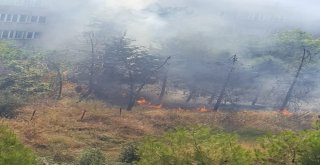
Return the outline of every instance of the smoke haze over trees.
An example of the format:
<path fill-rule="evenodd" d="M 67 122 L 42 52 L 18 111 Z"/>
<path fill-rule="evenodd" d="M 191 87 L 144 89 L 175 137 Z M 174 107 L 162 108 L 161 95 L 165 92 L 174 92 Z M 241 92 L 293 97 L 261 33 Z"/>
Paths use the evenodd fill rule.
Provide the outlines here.
<path fill-rule="evenodd" d="M 44 66 L 51 71 L 55 72 L 56 82 L 53 90 L 59 89 L 56 93 L 58 99 L 62 96 L 63 81 L 71 79 L 78 84 L 79 101 L 95 96 L 103 100 L 120 104 L 128 104 L 130 110 L 139 98 L 146 97 L 160 105 L 170 102 L 178 105 L 187 104 L 206 105 L 217 110 L 221 103 L 226 106 L 233 105 L 278 107 L 282 109 L 289 106 L 298 109 L 304 103 L 315 106 L 319 89 L 316 82 L 319 81 L 318 64 L 319 35 L 320 17 L 316 14 L 318 1 L 281 1 L 273 0 L 262 2 L 250 0 L 241 1 L 229 0 L 206 0 L 202 1 L 188 0 L 178 0 L 174 1 L 164 0 L 133 0 L 129 2 L 116 0 L 104 0 L 74 1 L 44 1 L 50 14 L 48 20 L 47 31 L 36 48 L 46 49 L 47 61 Z"/>
<path fill-rule="evenodd" d="M 197 1 L 187 0 L 165 1 L 149 0 L 145 1 L 139 0 L 130 1 L 102 0 L 93 0 L 89 2 L 85 1 L 52 2 L 52 13 L 59 13 L 59 17 L 55 17 L 57 23 L 50 29 L 51 39 L 44 43 L 45 47 L 63 50 L 68 49 L 68 59 L 74 63 L 78 61 L 92 61 L 91 65 L 95 67 L 96 80 L 80 80 L 83 82 L 94 83 L 96 87 L 112 85 L 112 80 L 108 84 L 100 82 L 102 77 L 118 77 L 114 75 L 101 75 L 107 63 L 100 61 L 109 58 L 113 55 L 107 48 L 125 33 L 128 38 L 136 45 L 144 47 L 147 51 L 161 59 L 171 56 L 172 58 L 166 67 L 167 73 L 166 87 L 173 89 L 174 93 L 183 91 L 180 101 L 190 102 L 199 98 L 201 103 L 213 106 L 221 94 L 224 103 L 259 104 L 277 106 L 281 105 L 296 71 L 298 67 L 298 62 L 303 51 L 297 44 L 295 49 L 285 49 L 292 43 L 279 41 L 284 34 L 293 35 L 304 33 L 315 40 L 317 40 L 320 17 L 315 13 L 318 1 L 281 1 L 273 0 L 262 2 L 247 0 L 239 2 L 234 0 Z M 300 105 L 301 100 L 310 101 L 309 97 L 316 95 L 318 88 L 315 82 L 318 82 L 316 52 L 312 63 L 306 67 L 302 67 L 301 75 L 295 83 L 296 88 L 290 96 L 294 95 L 295 100 L 291 103 Z M 236 53 L 238 60 L 230 76 L 230 83 L 225 84 L 225 92 L 218 94 L 224 86 L 229 71 L 233 64 L 231 58 Z M 87 38 L 82 36 L 84 32 L 94 34 L 94 51 Z M 299 43 L 301 39 L 292 37 L 293 42 Z M 113 68 L 122 66 L 111 61 Z M 101 89 L 97 89 L 98 95 L 103 95 Z M 159 90 L 150 95 L 160 95 Z M 161 84 L 161 76 L 157 83 Z M 124 80 L 119 74 L 118 79 Z M 116 89 L 123 88 L 120 84 Z M 92 60 L 92 52 L 95 56 Z M 90 94 L 92 89 L 88 89 Z"/>
<path fill-rule="evenodd" d="M 18 150 L 24 148 L 22 143 L 33 149 L 36 155 L 27 149 L 21 151 L 30 153 L 30 164 L 36 161 L 40 164 L 113 164 L 119 162 L 137 164 L 283 164 L 319 163 L 320 92 L 320 1 L 314 0 L 121 0 L 0 0 L 0 121 L 0 140 L 2 131 L 5 136 L 4 146 L 17 144 L 17 149 L 2 157 L 0 152 L 0 165 L 3 160 L 21 162 L 12 155 L 23 157 Z"/>

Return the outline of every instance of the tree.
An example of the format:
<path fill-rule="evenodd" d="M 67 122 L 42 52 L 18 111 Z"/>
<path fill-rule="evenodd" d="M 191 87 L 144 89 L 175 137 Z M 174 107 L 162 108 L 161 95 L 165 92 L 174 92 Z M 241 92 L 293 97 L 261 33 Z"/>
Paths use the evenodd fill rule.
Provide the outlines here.
<path fill-rule="evenodd" d="M 194 39 L 201 41 L 204 38 L 197 36 L 190 36 L 193 38 L 175 38 L 166 42 L 162 47 L 161 54 L 174 56 L 170 63 L 168 79 L 168 85 L 171 85 L 173 90 L 174 89 L 177 91 L 183 91 L 183 95 L 187 97 L 180 98 L 189 103 L 193 100 L 192 104 L 196 103 L 197 98 L 204 97 L 210 97 L 215 95 L 218 88 L 218 84 L 222 83 L 221 79 L 224 74 L 224 70 L 225 66 L 224 61 L 226 55 L 231 55 L 227 52 L 223 51 L 216 51 L 211 50 L 209 46 L 203 44 L 203 42 L 194 42 Z M 213 98 L 211 102 L 214 102 Z"/>
<path fill-rule="evenodd" d="M 125 34 L 121 37 L 116 39 L 110 44 L 106 45 L 105 53 L 102 58 L 103 63 L 102 65 L 103 67 L 98 77 L 97 86 L 101 88 L 105 88 L 117 86 L 116 88 L 122 88 L 122 85 L 127 85 L 128 93 L 127 110 L 131 110 L 134 106 L 136 101 L 145 85 L 155 83 L 157 79 L 157 73 L 166 65 L 170 58 L 171 57 L 166 58 L 162 63 L 159 58 L 153 55 L 149 54 L 148 50 L 141 46 L 137 46 L 133 44 L 133 40 L 128 39 Z"/>
<path fill-rule="evenodd" d="M 21 164 L 28 165 L 32 165 L 36 164 L 36 158 L 35 154 L 31 150 L 27 148 L 19 141 L 14 133 L 6 127 L 4 126 L 0 126 L 0 165 L 16 165 Z"/>
<path fill-rule="evenodd" d="M 61 72 L 61 64 L 50 60 L 48 60 L 48 68 L 56 72 L 56 77 L 54 81 L 52 87 L 53 85 L 53 90 L 55 97 L 55 99 L 59 100 L 59 98 L 60 100 L 62 96 L 63 82 L 63 76 Z"/>
<path fill-rule="evenodd" d="M 249 47 L 246 53 L 250 59 L 249 59 L 254 71 L 260 76 L 256 79 L 259 84 L 256 84 L 257 88 L 255 96 L 264 97 L 263 102 L 269 104 L 275 104 L 282 111 L 288 109 L 288 107 L 302 101 L 306 101 L 310 88 L 314 87 L 311 82 L 315 80 L 310 75 L 317 69 L 316 64 L 320 61 L 316 61 L 314 57 L 319 52 L 320 44 L 319 39 L 305 32 L 298 30 L 292 30 L 278 33 L 272 37 L 258 43 L 257 43 L 255 47 Z M 307 88 L 305 81 L 309 81 Z M 256 103 L 256 99 L 254 99 L 252 103 Z M 294 74 L 293 78 L 290 74 Z"/>
<path fill-rule="evenodd" d="M 88 89 L 86 92 L 82 93 L 79 99 L 79 103 L 80 102 L 84 99 L 88 97 L 94 90 L 94 80 L 96 75 L 98 71 L 99 70 L 95 67 L 98 65 L 97 62 L 97 47 L 98 45 L 97 40 L 95 37 L 95 36 L 94 32 L 89 32 L 84 34 L 85 36 L 83 37 L 87 38 L 87 43 L 89 44 L 90 54 L 89 52 L 90 56 L 89 65 L 88 69 L 89 73 L 88 77 L 89 81 L 88 85 Z"/>
<path fill-rule="evenodd" d="M 20 104 L 25 103 L 29 101 L 34 98 L 41 97 L 45 96 L 51 90 L 49 80 L 45 77 L 50 77 L 45 60 L 44 61 L 45 54 L 38 52 L 33 52 L 25 49 L 21 49 L 7 43 L 0 42 L 0 59 L 1 63 L 0 86 L 0 97 L 6 100 L 1 104 L 0 115 L 7 117 L 12 117 L 15 115 L 14 111 Z"/>
<path fill-rule="evenodd" d="M 287 107 L 288 103 L 291 98 L 292 93 L 295 86 L 299 77 L 303 66 L 304 66 L 307 59 L 308 58 L 310 58 L 311 54 L 308 50 L 308 52 L 306 52 L 306 49 L 304 49 L 303 55 L 301 59 L 301 61 L 297 70 L 296 75 L 295 75 L 293 80 L 284 99 L 282 104 L 280 108 L 280 111 L 283 111 L 287 109 Z"/>
<path fill-rule="evenodd" d="M 225 92 L 230 82 L 231 77 L 233 72 L 234 72 L 235 68 L 235 65 L 238 60 L 237 56 L 235 54 L 232 58 L 232 65 L 230 70 L 227 76 L 226 80 L 223 85 L 223 87 L 222 87 L 220 92 L 216 103 L 213 110 L 216 111 L 219 109 L 221 102 L 225 94 Z"/>
<path fill-rule="evenodd" d="M 166 90 L 168 79 L 168 74 L 166 70 L 165 73 L 164 73 L 162 82 L 161 87 L 161 91 L 159 95 L 159 103 L 162 103 L 164 97 L 166 92 Z"/>
<path fill-rule="evenodd" d="M 280 58 L 289 62 L 294 62 L 300 59 L 295 75 L 292 81 L 280 107 L 280 111 L 284 111 L 288 108 L 288 104 L 290 101 L 292 97 L 293 92 L 296 86 L 297 82 L 300 77 L 303 68 L 307 66 L 311 61 L 312 60 L 314 55 L 318 54 L 320 50 L 320 40 L 315 38 L 309 34 L 308 33 L 296 30 L 297 31 L 291 31 L 279 34 L 277 43 L 278 45 L 283 47 L 279 50 L 284 52 L 278 52 L 282 54 L 284 55 L 280 56 Z M 299 59 L 299 52 L 303 51 L 301 52 L 303 52 L 301 57 Z"/>

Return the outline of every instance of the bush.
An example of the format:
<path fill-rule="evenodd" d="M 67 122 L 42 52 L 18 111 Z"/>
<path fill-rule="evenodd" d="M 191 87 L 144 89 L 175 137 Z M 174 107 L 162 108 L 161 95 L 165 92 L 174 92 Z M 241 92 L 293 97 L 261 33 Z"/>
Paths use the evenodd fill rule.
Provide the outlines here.
<path fill-rule="evenodd" d="M 6 92 L 2 92 L 2 94 L 0 96 L 0 117 L 11 118 L 15 117 L 17 113 L 16 109 L 21 105 L 20 100 L 17 98 L 13 96 L 12 96 Z"/>
<path fill-rule="evenodd" d="M 129 143 L 129 144 L 123 147 L 121 152 L 120 154 L 119 161 L 125 163 L 132 163 L 140 160 L 139 152 L 138 148 L 138 144 L 136 143 Z"/>
<path fill-rule="evenodd" d="M 251 151 L 245 149 L 240 146 L 235 135 L 211 130 L 209 128 L 199 127 L 189 129 L 185 128 L 180 128 L 173 132 L 169 132 L 160 138 L 147 137 L 139 148 L 140 161 L 136 164 L 145 165 L 151 164 L 180 165 L 188 165 L 195 164 L 199 165 L 216 164 L 246 165 L 255 164 L 285 164 L 300 165 L 305 164 L 312 165 L 316 165 L 320 164 L 320 130 L 311 130 L 298 132 L 286 131 L 276 135 L 269 135 L 259 140 L 260 146 L 255 151 L 255 157 Z"/>
<path fill-rule="evenodd" d="M 288 132 L 283 132 L 277 135 L 267 136 L 261 140 L 261 149 L 256 150 L 256 157 L 257 161 L 261 164 L 301 164 L 316 165 L 320 164 L 320 131 L 314 130 L 310 130 L 308 131 L 298 132 L 286 131 Z"/>
<path fill-rule="evenodd" d="M 13 118 L 17 114 L 16 110 L 21 104 L 18 103 L 26 103 L 35 98 L 41 98 L 46 95 L 51 91 L 50 84 L 51 74 L 47 67 L 45 60 L 44 61 L 45 55 L 44 53 L 31 51 L 26 49 L 18 48 L 11 44 L 3 42 L 0 42 L 0 72 L 1 70 L 0 79 L 0 116 L 3 117 Z"/>
<path fill-rule="evenodd" d="M 299 154 L 297 153 L 301 152 L 301 140 L 297 132 L 286 131 L 278 135 L 269 135 L 260 140 L 260 144 L 261 148 L 260 150 L 256 150 L 256 157 L 258 162 L 263 163 L 285 164 L 291 164 L 297 162 L 297 161 Z"/>
<path fill-rule="evenodd" d="M 301 162 L 302 164 L 315 165 L 319 165 L 320 163 L 320 131 L 310 131 L 303 133 L 305 134 L 305 138 L 302 142 L 303 148 L 301 155 Z"/>
<path fill-rule="evenodd" d="M 242 148 L 237 142 L 237 138 L 235 135 L 214 131 L 208 128 L 200 127 L 195 127 L 191 129 L 181 128 L 174 132 L 170 132 L 166 134 L 160 138 L 154 138 L 150 137 L 145 139 L 141 147 L 139 148 L 141 159 L 137 164 L 145 165 L 154 164 L 176 165 L 207 164 L 230 164 L 239 165 L 244 164 L 248 165 L 253 164 L 253 158 L 252 153 Z"/>
<path fill-rule="evenodd" d="M 94 149 L 90 149 L 85 152 L 81 157 L 78 163 L 78 165 L 107 165 L 106 159 L 100 149 L 92 148 Z"/>
<path fill-rule="evenodd" d="M 32 151 L 24 146 L 16 137 L 14 133 L 4 126 L 0 126 L 0 165 L 32 165 L 36 164 L 36 158 Z"/>

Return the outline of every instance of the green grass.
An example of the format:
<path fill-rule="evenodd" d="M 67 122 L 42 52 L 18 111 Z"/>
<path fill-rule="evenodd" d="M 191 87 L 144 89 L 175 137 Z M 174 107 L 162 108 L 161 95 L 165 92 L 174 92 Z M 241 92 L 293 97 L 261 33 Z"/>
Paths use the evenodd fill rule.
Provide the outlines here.
<path fill-rule="evenodd" d="M 259 138 L 263 137 L 269 134 L 270 134 L 272 133 L 264 130 L 261 130 L 253 128 L 246 128 L 233 132 L 235 133 L 240 136 L 239 137 L 239 139 L 242 141 L 250 142 L 251 140 L 252 142 L 258 139 Z"/>

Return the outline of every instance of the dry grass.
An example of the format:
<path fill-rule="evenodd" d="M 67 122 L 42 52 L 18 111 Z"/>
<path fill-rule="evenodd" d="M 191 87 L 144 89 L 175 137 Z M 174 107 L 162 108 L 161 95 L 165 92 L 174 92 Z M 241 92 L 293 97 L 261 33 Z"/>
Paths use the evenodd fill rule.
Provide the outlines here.
<path fill-rule="evenodd" d="M 93 101 L 76 103 L 76 100 L 66 98 L 56 102 L 44 102 L 31 105 L 23 108 L 20 115 L 16 119 L 10 120 L 4 120 L 2 121 L 12 127 L 23 141 L 23 142 L 31 147 L 41 156 L 52 156 L 57 162 L 61 159 L 65 161 L 72 161 L 85 149 L 91 147 L 99 147 L 106 153 L 108 158 L 116 159 L 122 145 L 128 142 L 142 139 L 145 135 L 159 135 L 168 130 L 178 126 L 193 125 L 199 124 L 231 131 L 236 131 L 240 133 L 256 134 L 256 132 L 278 132 L 286 129 L 299 130 L 311 127 L 311 123 L 315 114 L 302 115 L 300 114 L 294 114 L 289 117 L 285 117 L 275 112 L 235 112 L 231 113 L 215 112 L 209 112 L 201 113 L 197 111 L 169 110 L 161 109 L 153 110 L 149 109 L 139 110 L 139 108 L 131 112 L 124 111 L 120 118 L 118 107 L 109 107 L 98 101 Z M 86 114 L 81 122 L 80 119 L 86 109 Z M 36 111 L 34 118 L 30 121 L 32 114 Z M 244 142 L 244 145 L 250 146 L 249 142 Z"/>

